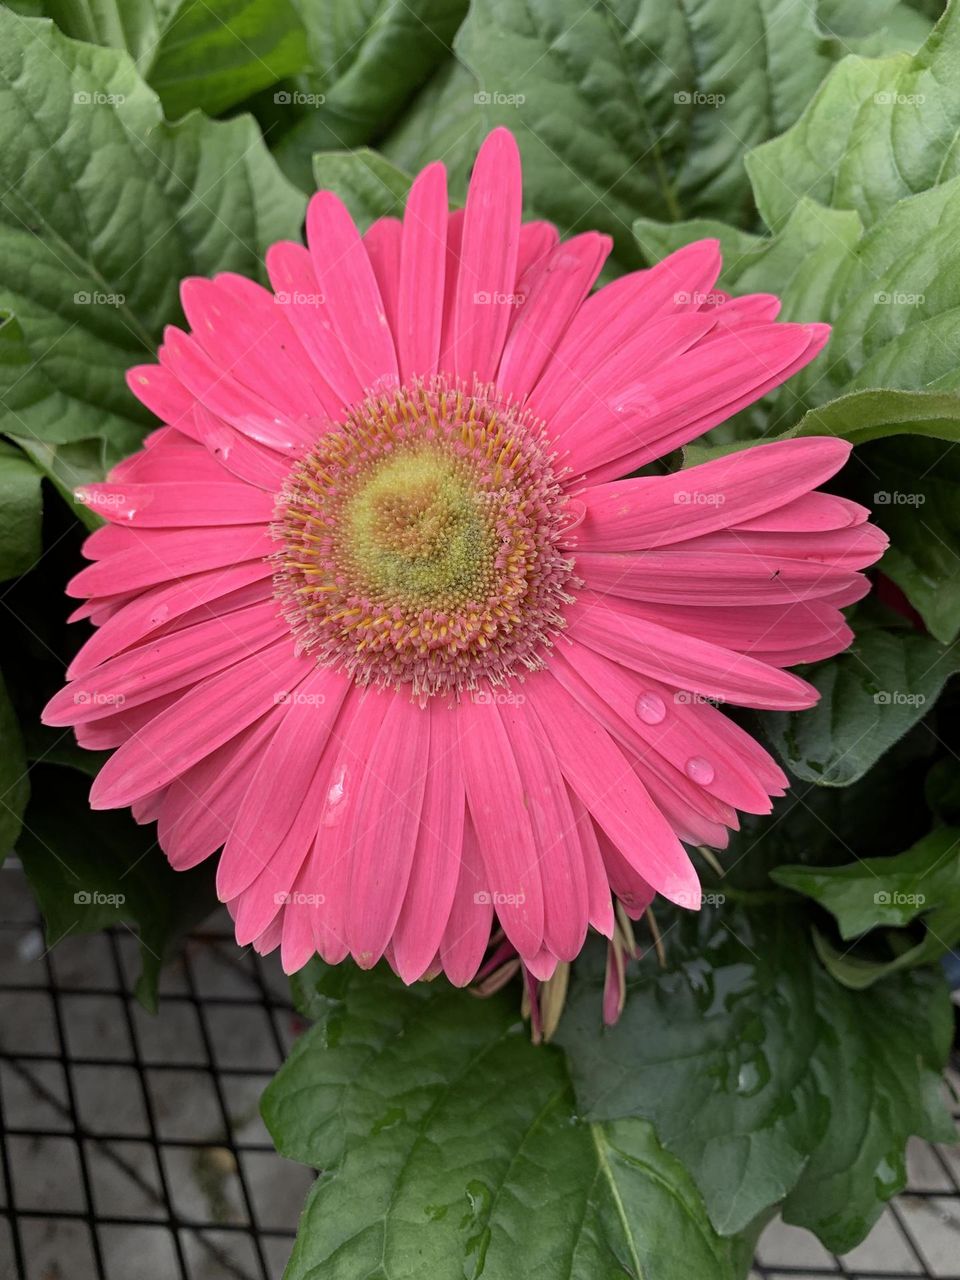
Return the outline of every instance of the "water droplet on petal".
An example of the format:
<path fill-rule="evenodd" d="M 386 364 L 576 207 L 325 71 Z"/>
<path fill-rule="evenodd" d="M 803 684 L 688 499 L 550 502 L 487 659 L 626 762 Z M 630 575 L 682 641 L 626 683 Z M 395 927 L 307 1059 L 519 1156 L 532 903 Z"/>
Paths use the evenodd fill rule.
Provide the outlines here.
<path fill-rule="evenodd" d="M 710 784 L 715 776 L 715 770 L 711 763 L 703 757 L 695 756 L 687 760 L 685 767 L 686 774 L 695 782 L 705 786 Z"/>
<path fill-rule="evenodd" d="M 666 713 L 665 705 L 661 697 L 654 693 L 647 691 L 638 696 L 636 704 L 636 713 L 643 722 L 649 725 L 657 725 L 664 720 Z"/>
<path fill-rule="evenodd" d="M 340 766 L 336 773 L 328 791 L 321 820 L 322 825 L 329 827 L 337 825 L 342 821 L 346 805 L 346 766 Z"/>
<path fill-rule="evenodd" d="M 157 607 L 150 616 L 150 625 L 157 626 L 161 625 L 167 621 L 170 613 L 170 607 L 164 604 Z"/>

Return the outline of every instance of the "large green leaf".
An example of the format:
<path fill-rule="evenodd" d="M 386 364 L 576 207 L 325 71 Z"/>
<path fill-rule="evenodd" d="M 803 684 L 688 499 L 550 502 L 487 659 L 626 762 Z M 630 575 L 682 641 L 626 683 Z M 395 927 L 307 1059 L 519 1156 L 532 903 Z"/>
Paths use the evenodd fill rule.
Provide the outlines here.
<path fill-rule="evenodd" d="M 3 129 L 0 170 L 5 195 L 0 207 L 0 305 L 18 319 L 0 330 L 0 431 L 22 439 L 37 463 L 63 485 L 79 471 L 133 448 L 151 418 L 126 389 L 122 373 L 130 366 L 150 358 L 166 323 L 181 320 L 177 285 L 184 276 L 224 270 L 260 275 L 263 250 L 275 239 L 298 234 L 305 201 L 278 173 L 251 118 L 216 124 L 195 115 L 172 127 L 163 122 L 157 97 L 140 80 L 127 54 L 67 40 L 49 21 L 22 19 L 0 8 L 0 123 Z M 83 463 L 60 452 L 64 446 L 82 446 Z"/>
<path fill-rule="evenodd" d="M 457 53 L 481 82 L 486 120 L 515 129 L 525 160 L 525 188 L 530 207 L 567 227 L 583 230 L 595 227 L 613 234 L 623 262 L 637 261 L 629 229 L 637 214 L 672 221 L 698 214 L 720 216 L 743 226 L 753 222 L 753 204 L 743 158 L 745 151 L 792 125 L 833 62 L 847 52 L 856 37 L 829 40 L 818 23 L 818 5 L 797 5 L 787 0 L 631 0 L 585 5 L 579 0 L 475 0 L 456 40 Z M 859 29 L 879 33 L 898 6 L 885 3 L 860 5 Z M 891 38 L 900 48 L 902 31 Z"/>
<path fill-rule="evenodd" d="M 388 975 L 354 973 L 339 998 L 326 998 L 318 1025 L 302 1038 L 262 1099 L 264 1117 L 281 1153 L 322 1170 L 304 1212 L 286 1278 L 354 1280 L 360 1275 L 392 1280 L 464 1276 L 511 1280 L 518 1276 L 677 1280 L 709 1275 L 710 1280 L 740 1280 L 746 1271 L 752 1238 L 722 1241 L 711 1226 L 684 1166 L 663 1150 L 641 1120 L 590 1124 L 577 1121 L 564 1058 L 553 1049 L 533 1047 L 515 1012 L 511 993 L 483 1002 L 440 985 L 406 988 Z"/>
<path fill-rule="evenodd" d="M 41 488 L 42 474 L 22 453 L 4 442 L 0 442 L 0 581 L 16 577 L 28 571 L 40 556 L 42 543 L 42 503 Z M 0 351 L 2 351 L 2 326 L 0 326 Z"/>
<path fill-rule="evenodd" d="M 353 147 L 371 141 L 392 119 L 430 75 L 450 55 L 452 39 L 467 9 L 467 0 L 296 0 L 308 32 L 312 70 L 274 98 L 276 103 L 297 121 L 281 137 L 275 152 L 282 167 L 298 184 L 310 186 L 312 156 L 315 151 Z"/>
<path fill-rule="evenodd" d="M 768 226 L 776 228 L 784 222 L 801 196 L 809 196 L 825 205 L 856 210 L 868 226 L 900 200 L 960 174 L 955 138 L 960 122 L 960 8 L 954 3 L 915 56 L 905 53 L 881 59 L 846 58 L 831 73 L 792 129 L 753 151 L 745 160 L 760 210 Z"/>
<path fill-rule="evenodd" d="M 134 992 L 147 1009 L 156 1011 L 159 970 L 177 941 L 217 905 L 210 864 L 185 872 L 174 872 L 156 843 L 154 826 L 139 827 L 126 812 L 92 812 L 86 800 L 90 781 L 74 769 L 43 765 L 32 770 L 32 794 L 17 848 L 44 917 L 48 946 L 53 946 L 69 935 L 95 931 L 127 920 L 137 924 L 142 968 Z"/>
<path fill-rule="evenodd" d="M 884 753 L 932 708 L 946 680 L 960 668 L 960 653 L 906 628 L 887 629 L 859 614 L 853 621 L 856 639 L 848 650 L 804 673 L 822 695 L 816 706 L 803 712 L 773 712 L 764 716 L 765 727 L 786 765 L 795 776 L 827 786 L 848 786 L 865 774 Z"/>
<path fill-rule="evenodd" d="M 287 76 L 304 70 L 308 64 L 307 34 L 292 0 L 218 0 L 214 5 L 202 0 L 85 0 L 45 0 L 41 10 L 56 21 L 66 35 L 81 40 L 130 52 L 143 76 L 159 95 L 168 116 L 177 118 L 196 107 L 214 115 Z"/>
<path fill-rule="evenodd" d="M 814 1228 L 829 1247 L 846 1251 L 862 1238 L 888 1198 L 905 1183 L 903 1148 L 911 1132 L 942 1139 L 950 1120 L 935 1090 L 950 1043 L 950 1006 L 942 981 L 927 973 L 899 977 L 870 995 L 854 995 L 837 984 L 819 966 L 800 912 L 763 905 L 751 911 L 726 903 L 663 927 L 670 967 L 661 972 L 649 958 L 629 980 L 625 1010 L 617 1026 L 601 1031 L 598 1009 L 603 969 L 577 978 L 557 1037 L 570 1056 L 577 1099 L 587 1119 L 602 1122 L 638 1116 L 652 1122 L 662 1143 L 691 1170 L 716 1228 L 732 1233 L 784 1200 L 789 1220 Z M 813 1167 L 829 1170 L 833 1180 L 827 1195 L 807 1175 Z"/>

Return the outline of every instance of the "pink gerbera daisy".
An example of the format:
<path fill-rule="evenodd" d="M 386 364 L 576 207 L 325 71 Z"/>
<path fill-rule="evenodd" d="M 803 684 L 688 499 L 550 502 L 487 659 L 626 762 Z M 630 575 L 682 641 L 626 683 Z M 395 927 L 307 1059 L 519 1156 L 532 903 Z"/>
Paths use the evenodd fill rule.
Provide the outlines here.
<path fill-rule="evenodd" d="M 775 297 L 717 295 L 718 243 L 704 240 L 591 293 L 611 242 L 592 232 L 561 242 L 549 223 L 521 220 L 521 167 L 512 135 L 500 128 L 483 143 L 463 210 L 449 213 L 443 165 L 431 164 L 413 182 L 403 219 L 382 218 L 362 237 L 337 196 L 321 191 L 308 205 L 307 244 L 277 243 L 266 256 L 273 292 L 233 274 L 184 281 L 181 298 L 192 332 L 169 328 L 157 364 L 132 369 L 129 386 L 163 422 L 138 453 L 80 496 L 110 522 L 85 544 L 91 563 L 70 584 L 97 630 L 69 667 L 69 683 L 46 708 L 46 723 L 74 726 L 84 747 L 116 749 L 92 786 L 93 807 L 131 806 L 138 821 L 158 820 L 159 840 L 175 869 L 189 868 L 221 849 L 217 883 L 242 943 L 280 951 L 287 972 L 318 954 L 370 966 L 384 956 L 406 982 L 442 970 L 458 985 L 476 976 L 497 921 L 512 955 L 538 980 L 578 953 L 590 925 L 609 938 L 616 927 L 612 896 L 636 919 L 655 895 L 696 907 L 700 886 L 683 843 L 723 847 L 739 810 L 765 814 L 787 779 L 764 749 L 713 703 L 795 710 L 816 701 L 814 688 L 783 668 L 838 653 L 852 638 L 840 611 L 868 590 L 862 570 L 885 546 L 862 506 L 813 490 L 842 466 L 850 447 L 837 439 L 799 439 L 759 446 L 679 473 L 620 480 L 728 418 L 807 364 L 827 341 L 826 325 L 776 323 Z"/>

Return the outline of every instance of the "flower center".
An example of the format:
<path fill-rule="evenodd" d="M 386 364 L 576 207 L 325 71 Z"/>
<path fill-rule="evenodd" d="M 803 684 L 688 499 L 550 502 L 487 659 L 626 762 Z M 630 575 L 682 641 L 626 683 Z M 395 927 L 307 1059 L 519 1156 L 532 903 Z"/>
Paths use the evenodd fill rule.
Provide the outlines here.
<path fill-rule="evenodd" d="M 301 652 L 314 654 L 319 662 L 345 669 L 361 684 L 410 685 L 413 697 L 460 693 L 542 665 L 553 636 L 564 626 L 562 608 L 570 599 L 573 563 L 558 547 L 570 516 L 538 421 L 498 399 L 489 388 L 466 389 L 439 378 L 370 397 L 325 431 L 311 451 L 294 466 L 280 494 L 274 532 L 282 544 L 276 556 L 275 588 Z"/>

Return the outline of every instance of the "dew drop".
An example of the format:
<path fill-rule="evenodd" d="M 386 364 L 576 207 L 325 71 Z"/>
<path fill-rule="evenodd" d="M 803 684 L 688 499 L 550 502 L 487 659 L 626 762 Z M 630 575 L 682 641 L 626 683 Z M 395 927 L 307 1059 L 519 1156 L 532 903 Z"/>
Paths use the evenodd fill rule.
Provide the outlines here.
<path fill-rule="evenodd" d="M 639 695 L 636 702 L 636 713 L 643 722 L 649 725 L 658 725 L 664 720 L 666 713 L 665 705 L 661 697 L 655 693 L 647 691 Z"/>
<path fill-rule="evenodd" d="M 705 786 L 710 784 L 715 776 L 715 770 L 711 763 L 703 757 L 695 756 L 687 760 L 685 767 L 686 774 L 695 782 Z"/>
<path fill-rule="evenodd" d="M 337 825 L 342 821 L 346 805 L 346 766 L 341 766 L 337 772 L 333 781 L 328 791 L 321 820 L 322 825 L 329 827 Z"/>
<path fill-rule="evenodd" d="M 150 625 L 157 626 L 161 625 L 167 621 L 170 613 L 169 605 L 163 604 L 156 608 L 150 616 Z"/>

